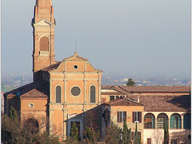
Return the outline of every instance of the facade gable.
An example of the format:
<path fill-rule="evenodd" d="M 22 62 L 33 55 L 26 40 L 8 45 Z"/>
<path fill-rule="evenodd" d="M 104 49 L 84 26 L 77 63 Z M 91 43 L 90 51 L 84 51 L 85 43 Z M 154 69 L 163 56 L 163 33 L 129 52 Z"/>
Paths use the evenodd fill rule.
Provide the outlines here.
<path fill-rule="evenodd" d="M 33 24 L 33 26 L 55 26 L 55 24 L 45 19 L 43 19 Z"/>

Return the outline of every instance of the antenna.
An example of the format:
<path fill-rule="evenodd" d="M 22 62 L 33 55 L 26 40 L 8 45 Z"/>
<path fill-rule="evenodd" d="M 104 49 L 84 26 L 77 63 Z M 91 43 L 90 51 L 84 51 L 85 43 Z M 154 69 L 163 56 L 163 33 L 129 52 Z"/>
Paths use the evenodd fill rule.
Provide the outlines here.
<path fill-rule="evenodd" d="M 75 39 L 75 44 L 74 49 L 75 47 L 75 52 L 77 52 L 77 48 L 76 41 Z"/>

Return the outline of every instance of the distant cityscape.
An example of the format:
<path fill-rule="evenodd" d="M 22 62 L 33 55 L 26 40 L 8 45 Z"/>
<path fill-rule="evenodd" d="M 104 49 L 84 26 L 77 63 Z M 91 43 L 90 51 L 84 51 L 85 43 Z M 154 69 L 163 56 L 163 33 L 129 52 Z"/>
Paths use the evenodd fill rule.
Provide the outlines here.
<path fill-rule="evenodd" d="M 102 85 L 125 85 L 129 78 L 131 78 L 136 82 L 136 86 L 190 86 L 191 84 L 191 82 L 190 73 L 184 74 L 186 73 L 170 74 L 164 74 L 144 73 L 132 73 L 120 74 L 108 73 L 104 73 L 102 77 Z M 19 73 L 10 72 L 6 73 L 2 73 L 1 84 L 1 92 L 5 92 L 9 91 L 26 84 L 31 83 L 33 79 L 32 74 L 26 73 Z"/>

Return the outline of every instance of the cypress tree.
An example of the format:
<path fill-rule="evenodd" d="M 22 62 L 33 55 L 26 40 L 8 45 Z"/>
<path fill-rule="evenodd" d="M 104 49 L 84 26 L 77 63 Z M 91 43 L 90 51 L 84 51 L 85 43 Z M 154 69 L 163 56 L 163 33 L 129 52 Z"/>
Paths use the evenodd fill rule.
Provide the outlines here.
<path fill-rule="evenodd" d="M 126 122 L 126 119 L 124 119 L 123 130 L 123 138 L 122 136 L 123 140 L 122 138 L 124 144 L 130 144 L 131 142 L 130 137 L 130 133 L 131 129 L 128 129 Z"/>
<path fill-rule="evenodd" d="M 141 139 L 139 135 L 138 136 L 137 127 L 137 123 L 136 121 L 136 125 L 134 137 L 134 144 L 141 144 Z"/>
<path fill-rule="evenodd" d="M 73 141 L 79 141 L 80 139 L 79 132 L 78 131 L 78 127 L 77 129 L 76 124 L 77 123 L 73 122 L 72 127 L 70 133 L 70 135 Z"/>
<path fill-rule="evenodd" d="M 169 142 L 169 133 L 167 120 L 166 122 L 165 120 L 163 126 L 164 124 L 164 140 L 163 144 L 168 144 Z"/>

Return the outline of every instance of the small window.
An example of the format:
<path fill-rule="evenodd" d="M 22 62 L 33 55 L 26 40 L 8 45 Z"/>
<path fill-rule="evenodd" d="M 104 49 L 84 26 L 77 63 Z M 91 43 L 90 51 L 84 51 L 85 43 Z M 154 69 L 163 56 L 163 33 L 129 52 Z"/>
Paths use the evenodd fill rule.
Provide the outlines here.
<path fill-rule="evenodd" d="M 116 99 L 120 99 L 120 97 L 118 96 L 116 96 Z"/>
<path fill-rule="evenodd" d="M 160 113 L 157 117 L 157 128 L 162 129 L 164 128 L 164 122 L 167 126 L 168 124 L 168 118 L 167 114 L 163 113 Z"/>
<path fill-rule="evenodd" d="M 90 89 L 90 103 L 95 103 L 95 86 L 91 86 Z"/>
<path fill-rule="evenodd" d="M 40 51 L 49 51 L 49 39 L 46 37 L 42 37 L 40 40 Z"/>
<path fill-rule="evenodd" d="M 114 100 L 114 96 L 110 96 L 110 101 L 113 100 Z"/>
<path fill-rule="evenodd" d="M 79 87 L 76 86 L 71 89 L 71 94 L 74 96 L 78 96 L 79 95 L 81 91 Z"/>
<path fill-rule="evenodd" d="M 124 119 L 126 119 L 126 114 L 127 116 L 126 111 L 118 111 L 117 114 L 117 122 L 122 123 L 124 122 Z"/>
<path fill-rule="evenodd" d="M 56 88 L 56 103 L 61 103 L 61 88 L 62 87 L 58 86 Z"/>
<path fill-rule="evenodd" d="M 74 69 L 78 69 L 78 66 L 76 65 L 74 65 Z"/>
<path fill-rule="evenodd" d="M 138 112 L 133 112 L 132 115 L 132 122 L 135 123 L 136 121 L 140 123 L 142 122 L 142 112 L 140 112 L 136 111 Z"/>
<path fill-rule="evenodd" d="M 151 144 L 151 138 L 147 138 L 147 144 Z"/>

